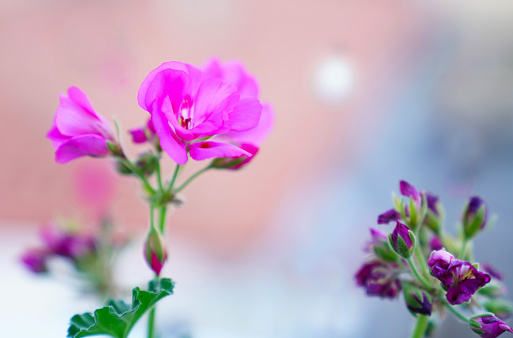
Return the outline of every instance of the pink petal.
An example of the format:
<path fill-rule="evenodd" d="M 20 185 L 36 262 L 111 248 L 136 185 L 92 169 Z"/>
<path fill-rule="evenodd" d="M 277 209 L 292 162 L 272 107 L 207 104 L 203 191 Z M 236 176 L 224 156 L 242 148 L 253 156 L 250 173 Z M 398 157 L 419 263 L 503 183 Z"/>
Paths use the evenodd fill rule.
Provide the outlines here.
<path fill-rule="evenodd" d="M 238 132 L 247 131 L 256 127 L 258 124 L 261 116 L 262 106 L 258 100 L 253 98 L 247 98 L 239 101 L 232 112 L 229 115 L 229 119 L 225 122 L 224 126 L 230 129 L 230 131 L 234 131 Z"/>
<path fill-rule="evenodd" d="M 66 163 L 76 158 L 88 155 L 91 156 L 105 156 L 109 154 L 109 151 L 107 147 L 106 141 L 103 137 L 95 135 L 80 135 L 82 136 L 77 136 L 70 139 L 58 147 L 55 153 L 56 162 L 61 163 Z"/>
<path fill-rule="evenodd" d="M 86 94 L 79 89 L 78 87 L 73 86 L 68 89 L 67 94 L 68 92 L 68 97 L 92 116 L 94 117 L 98 117 L 93 108 Z"/>
<path fill-rule="evenodd" d="M 194 143 L 189 146 L 190 150 L 190 155 L 193 159 L 198 160 L 203 160 L 211 158 L 239 157 L 245 155 L 251 158 L 252 154 L 238 147 L 228 143 L 208 141 L 200 142 Z"/>
<path fill-rule="evenodd" d="M 180 94 L 186 89 L 186 85 L 189 80 L 189 71 L 193 71 L 193 67 L 184 63 L 172 61 L 164 63 L 149 73 L 144 80 L 138 92 L 138 102 L 140 107 L 147 111 L 152 107 L 153 102 L 160 96 L 166 96 L 161 93 L 165 93 L 168 95 L 176 95 L 173 91 L 169 92 L 165 92 L 161 91 L 166 87 L 166 77 L 169 84 L 173 83 L 179 87 L 175 88 L 166 88 L 169 89 L 177 89 Z M 184 81 L 183 85 L 179 85 L 179 81 Z"/>
<path fill-rule="evenodd" d="M 195 126 L 200 124 L 211 118 L 212 115 L 223 114 L 232 111 L 239 98 L 238 94 L 235 87 L 216 78 L 211 78 L 203 82 L 202 82 L 198 89 L 197 95 L 194 100 L 193 111 L 193 122 Z"/>
<path fill-rule="evenodd" d="M 60 99 L 60 103 L 55 116 L 55 124 L 61 134 L 68 136 L 75 136 L 87 134 L 102 135 L 107 136 L 110 129 L 105 120 L 99 118 L 99 116 L 95 114 L 93 115 L 87 110 L 72 99 L 61 94 Z"/>
<path fill-rule="evenodd" d="M 162 148 L 168 155 L 173 160 L 178 164 L 182 165 L 186 163 L 188 159 L 186 150 L 185 146 L 177 137 L 172 130 L 167 121 L 163 113 L 156 110 L 152 115 L 152 122 L 156 132 L 160 140 L 160 145 Z"/>
<path fill-rule="evenodd" d="M 262 110 L 258 124 L 255 128 L 242 132 L 230 132 L 226 134 L 217 136 L 216 140 L 231 142 L 238 144 L 248 143 L 257 145 L 261 145 L 267 137 L 271 130 L 274 124 L 274 112 L 272 108 L 269 104 L 262 104 Z"/>
<path fill-rule="evenodd" d="M 61 144 L 67 141 L 71 137 L 63 135 L 58 129 L 55 122 L 56 118 L 54 117 L 51 129 L 49 131 L 46 136 L 51 141 L 52 145 L 54 148 L 58 148 Z"/>
<path fill-rule="evenodd" d="M 259 90 L 256 79 L 246 72 L 243 65 L 238 61 L 231 61 L 224 64 L 223 66 L 217 58 L 212 58 L 203 68 L 207 77 L 216 77 L 235 86 L 240 94 L 241 98 L 251 97 L 256 98 L 259 94 Z"/>

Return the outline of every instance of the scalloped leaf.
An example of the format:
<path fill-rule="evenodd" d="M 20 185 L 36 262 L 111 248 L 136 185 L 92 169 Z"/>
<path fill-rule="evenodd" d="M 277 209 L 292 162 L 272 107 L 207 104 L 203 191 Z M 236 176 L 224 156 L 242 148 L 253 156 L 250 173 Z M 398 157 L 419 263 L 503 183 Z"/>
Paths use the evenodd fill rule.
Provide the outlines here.
<path fill-rule="evenodd" d="M 161 299 L 173 293 L 175 283 L 170 279 L 162 279 L 149 282 L 149 291 L 142 291 L 138 286 L 132 290 L 132 303 L 128 304 L 121 300 L 110 300 L 106 306 L 100 309 L 95 310 L 94 314 L 88 313 L 72 316 L 67 338 L 68 337 L 75 338 L 97 335 L 107 335 L 117 338 L 126 338 L 130 331 L 137 321 Z"/>

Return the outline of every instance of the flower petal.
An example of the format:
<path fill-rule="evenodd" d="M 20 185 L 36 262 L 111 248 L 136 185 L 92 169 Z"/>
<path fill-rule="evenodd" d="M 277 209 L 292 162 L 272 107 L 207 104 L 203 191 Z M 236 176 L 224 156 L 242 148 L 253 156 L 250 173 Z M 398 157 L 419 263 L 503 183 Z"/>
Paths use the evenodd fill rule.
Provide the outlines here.
<path fill-rule="evenodd" d="M 107 147 L 106 141 L 103 137 L 96 135 L 81 135 L 72 138 L 60 145 L 55 152 L 55 158 L 57 163 L 66 163 L 76 158 L 88 155 L 91 156 L 105 156 L 109 154 L 109 151 Z"/>
<path fill-rule="evenodd" d="M 71 98 L 61 94 L 60 97 L 60 103 L 55 116 L 55 124 L 61 134 L 68 136 L 75 136 L 87 134 L 103 135 L 102 131 L 106 129 L 103 125 L 104 121 L 100 120 L 97 114 L 92 115 L 88 110 L 80 105 Z"/>
<path fill-rule="evenodd" d="M 172 130 L 167 121 L 163 113 L 157 110 L 152 115 L 152 123 L 158 136 L 160 140 L 160 145 L 162 148 L 168 155 L 173 160 L 178 164 L 182 165 L 186 163 L 188 159 L 186 149 L 184 144 L 180 141 Z"/>
<path fill-rule="evenodd" d="M 248 152 L 238 147 L 231 144 L 220 142 L 206 141 L 204 142 L 200 142 L 194 143 L 189 146 L 190 150 L 190 155 L 193 159 L 198 160 L 203 160 L 211 158 L 216 158 L 237 157 L 245 155 L 251 157 L 252 155 Z"/>
<path fill-rule="evenodd" d="M 206 77 L 216 77 L 235 86 L 240 94 L 241 98 L 250 97 L 258 98 L 259 90 L 256 79 L 246 72 L 243 65 L 238 61 L 229 61 L 223 65 L 217 58 L 212 58 L 203 68 Z"/>
<path fill-rule="evenodd" d="M 224 115 L 231 112 L 234 108 L 239 99 L 239 95 L 234 86 L 215 78 L 210 78 L 201 83 L 198 89 L 197 95 L 194 100 L 193 111 L 193 117 L 192 117 L 194 126 L 201 124 L 210 119 L 215 115 L 222 116 L 223 120 L 229 117 Z"/>

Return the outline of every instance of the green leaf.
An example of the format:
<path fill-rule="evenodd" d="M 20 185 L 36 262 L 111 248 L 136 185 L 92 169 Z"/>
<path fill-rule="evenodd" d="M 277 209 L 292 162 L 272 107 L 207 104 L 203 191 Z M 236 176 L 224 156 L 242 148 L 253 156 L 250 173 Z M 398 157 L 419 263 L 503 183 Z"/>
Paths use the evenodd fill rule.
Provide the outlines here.
<path fill-rule="evenodd" d="M 132 303 L 128 304 L 121 300 L 110 300 L 106 306 L 100 309 L 95 310 L 94 314 L 88 313 L 73 316 L 68 331 L 68 337 L 75 338 L 97 335 L 107 335 L 117 338 L 126 338 L 135 323 L 161 299 L 173 293 L 174 283 L 171 279 L 162 279 L 149 282 L 149 291 L 143 291 L 138 287 L 134 288 L 132 292 Z"/>

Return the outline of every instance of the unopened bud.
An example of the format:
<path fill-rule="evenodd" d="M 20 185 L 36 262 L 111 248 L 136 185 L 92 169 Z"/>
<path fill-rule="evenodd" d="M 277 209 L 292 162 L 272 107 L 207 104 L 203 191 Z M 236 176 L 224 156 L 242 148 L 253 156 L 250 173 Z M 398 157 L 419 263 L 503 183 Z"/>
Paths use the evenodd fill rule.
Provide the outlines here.
<path fill-rule="evenodd" d="M 164 264 L 167 258 L 167 252 L 165 248 L 165 241 L 162 235 L 155 229 L 151 228 L 150 232 L 148 234 L 145 245 L 145 257 L 147 263 L 157 276 L 159 275 Z"/>
<path fill-rule="evenodd" d="M 479 197 L 473 196 L 475 197 L 471 197 L 464 209 L 462 223 L 463 221 L 463 228 L 465 237 L 469 239 L 475 236 L 479 231 L 484 229 L 487 224 L 488 212 L 487 207 L 484 201 Z"/>
<path fill-rule="evenodd" d="M 412 285 L 404 285 L 403 293 L 406 304 L 409 311 L 415 316 L 418 314 L 430 316 L 432 311 L 432 303 L 430 297 L 424 292 L 418 288 Z"/>
<path fill-rule="evenodd" d="M 414 249 L 415 241 L 415 236 L 413 232 L 405 225 L 399 222 L 397 222 L 395 227 L 393 231 L 389 236 L 389 240 L 390 244 L 396 253 L 397 252 L 402 258 L 408 259 L 412 254 Z"/>

